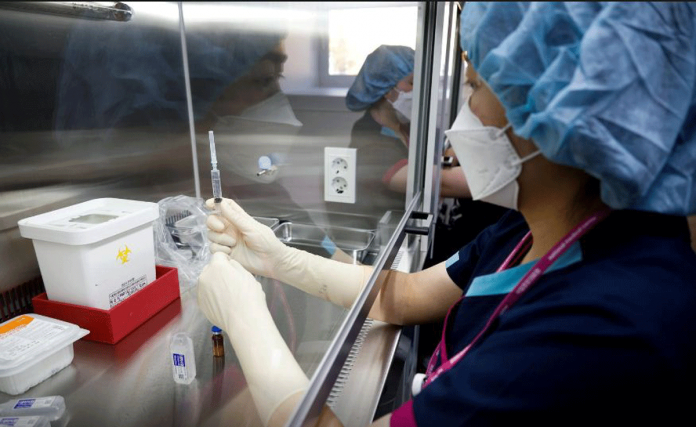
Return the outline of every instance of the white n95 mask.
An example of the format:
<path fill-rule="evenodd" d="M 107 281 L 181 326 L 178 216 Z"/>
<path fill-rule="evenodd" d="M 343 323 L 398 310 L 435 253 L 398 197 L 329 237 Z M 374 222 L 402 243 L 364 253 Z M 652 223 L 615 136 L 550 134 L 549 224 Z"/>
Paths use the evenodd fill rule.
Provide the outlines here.
<path fill-rule="evenodd" d="M 297 127 L 301 127 L 302 123 L 297 119 L 286 95 L 281 90 L 270 97 L 257 104 L 245 109 L 238 117 L 248 120 L 263 122 L 284 124 Z"/>
<path fill-rule="evenodd" d="M 518 200 L 519 186 L 516 180 L 522 169 L 522 163 L 540 154 L 539 149 L 521 159 L 504 132 L 512 125 L 508 124 L 504 129 L 491 126 L 485 126 L 471 110 L 467 99 L 450 129 L 445 134 L 455 153 L 465 175 L 473 200 L 480 200 L 511 209 L 518 210 Z"/>
<path fill-rule="evenodd" d="M 401 123 L 410 123 L 411 114 L 412 110 L 412 92 L 403 92 L 397 90 L 399 94 L 395 101 L 390 101 L 393 107 L 397 112 L 397 117 Z"/>
<path fill-rule="evenodd" d="M 245 110 L 240 115 L 216 116 L 216 123 L 211 127 L 215 132 L 217 155 L 221 170 L 231 172 L 257 183 L 272 183 L 281 176 L 287 154 L 297 143 L 297 135 L 301 129 L 302 124 L 296 117 L 286 95 L 281 91 L 267 99 Z M 273 165 L 280 167 L 280 173 L 257 175 L 261 170 L 259 159 L 265 156 L 273 160 Z"/>

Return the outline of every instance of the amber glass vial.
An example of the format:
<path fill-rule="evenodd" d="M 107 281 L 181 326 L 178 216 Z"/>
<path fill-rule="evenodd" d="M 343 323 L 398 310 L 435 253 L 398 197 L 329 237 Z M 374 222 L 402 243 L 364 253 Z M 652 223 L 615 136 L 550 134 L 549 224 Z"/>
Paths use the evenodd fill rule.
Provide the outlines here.
<path fill-rule="evenodd" d="M 213 352 L 213 356 L 218 357 L 224 357 L 224 339 L 220 328 L 213 326 L 212 329 Z"/>

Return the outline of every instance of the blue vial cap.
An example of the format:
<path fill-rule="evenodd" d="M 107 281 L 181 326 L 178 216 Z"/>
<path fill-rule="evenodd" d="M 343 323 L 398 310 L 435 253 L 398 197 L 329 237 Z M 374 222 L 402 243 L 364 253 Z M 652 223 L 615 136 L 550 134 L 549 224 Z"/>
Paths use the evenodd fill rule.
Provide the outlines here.
<path fill-rule="evenodd" d="M 217 333 L 221 332 L 221 329 L 216 326 L 212 326 L 211 330 L 212 330 L 213 333 Z"/>
<path fill-rule="evenodd" d="M 258 165 L 260 169 L 264 169 L 265 170 L 270 169 L 272 165 L 272 161 L 270 157 L 266 156 L 260 156 L 258 160 Z"/>

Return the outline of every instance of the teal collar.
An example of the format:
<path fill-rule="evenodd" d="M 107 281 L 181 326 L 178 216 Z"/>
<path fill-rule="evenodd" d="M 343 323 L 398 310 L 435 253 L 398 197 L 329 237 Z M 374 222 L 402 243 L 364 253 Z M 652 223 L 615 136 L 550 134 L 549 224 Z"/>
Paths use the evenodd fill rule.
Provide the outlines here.
<path fill-rule="evenodd" d="M 400 139 L 398 135 L 391 129 L 387 127 L 383 126 L 380 133 L 383 135 L 395 138 Z"/>
<path fill-rule="evenodd" d="M 478 296 L 497 295 L 509 293 L 522 278 L 532 267 L 536 261 L 530 261 L 530 262 L 498 272 L 477 277 L 473 280 L 466 293 L 465 297 Z M 548 272 L 563 268 L 578 262 L 582 261 L 582 251 L 579 242 L 574 242 L 565 253 L 561 255 L 551 267 L 546 271 Z"/>

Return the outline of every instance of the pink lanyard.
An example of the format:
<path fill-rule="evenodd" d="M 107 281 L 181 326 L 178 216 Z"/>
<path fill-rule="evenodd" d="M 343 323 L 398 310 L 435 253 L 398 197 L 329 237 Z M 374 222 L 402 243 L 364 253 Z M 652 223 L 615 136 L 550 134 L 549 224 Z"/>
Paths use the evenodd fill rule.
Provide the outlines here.
<path fill-rule="evenodd" d="M 450 369 L 464 357 L 472 347 L 491 327 L 495 320 L 519 300 L 524 293 L 533 285 L 552 264 L 588 231 L 608 215 L 611 210 L 603 210 L 588 217 L 566 235 L 527 272 L 513 290 L 509 292 L 490 317 L 483 328 L 466 347 L 450 359 L 447 358 L 445 340 L 445 333 L 450 315 L 453 309 L 464 297 L 460 298 L 448 311 L 443 328 L 442 338 L 429 362 L 423 387 L 428 385 L 443 373 Z M 496 272 L 501 272 L 518 261 L 527 252 L 532 242 L 531 232 L 528 232 L 513 250 Z M 438 356 L 440 354 L 441 365 L 435 370 Z"/>

